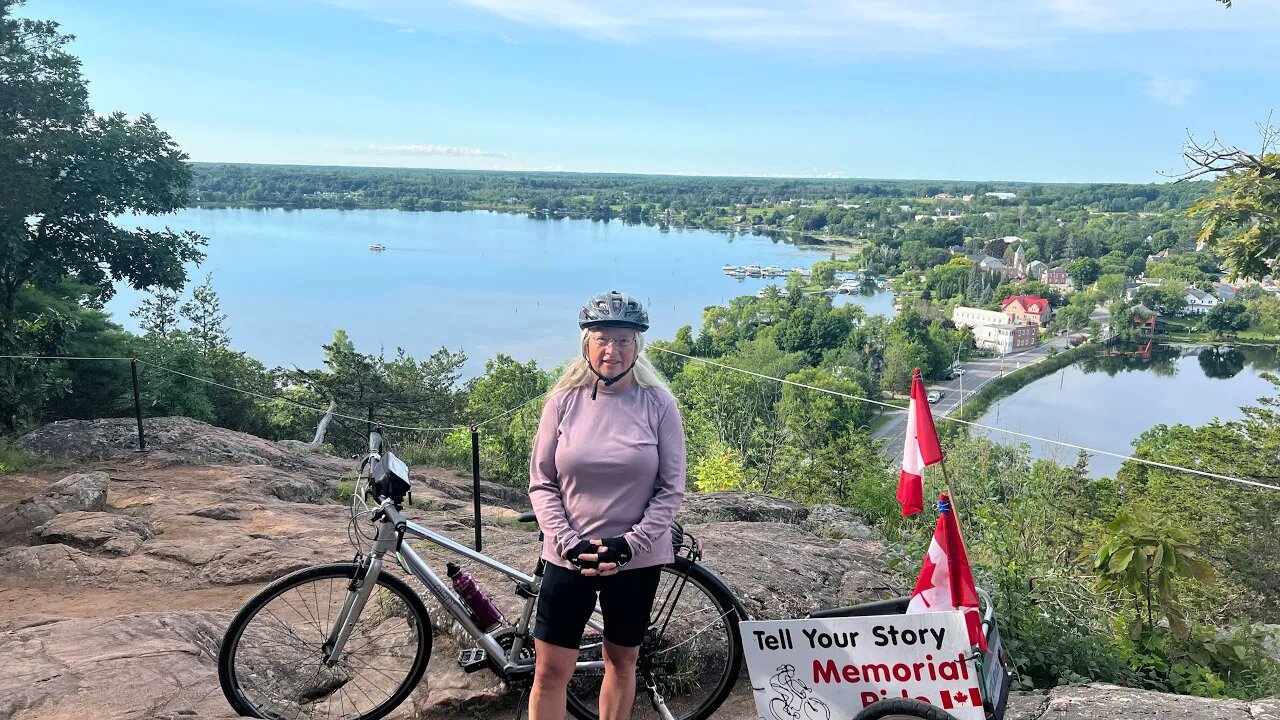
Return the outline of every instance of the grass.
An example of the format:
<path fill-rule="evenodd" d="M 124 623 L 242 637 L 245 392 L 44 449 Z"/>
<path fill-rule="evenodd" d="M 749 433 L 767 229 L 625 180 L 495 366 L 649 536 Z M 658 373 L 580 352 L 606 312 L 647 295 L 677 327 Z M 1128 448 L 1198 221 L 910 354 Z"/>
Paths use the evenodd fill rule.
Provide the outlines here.
<path fill-rule="evenodd" d="M 1280 345 L 1280 336 L 1249 330 L 1221 337 L 1212 331 L 1200 329 L 1196 323 L 1187 318 L 1164 318 L 1166 332 L 1159 337 L 1164 342 L 1225 344 L 1267 346 Z"/>
<path fill-rule="evenodd" d="M 6 442 L 0 444 L 0 474 L 5 474 L 29 470 L 41 464 L 44 460 L 40 455 L 16 448 Z"/>

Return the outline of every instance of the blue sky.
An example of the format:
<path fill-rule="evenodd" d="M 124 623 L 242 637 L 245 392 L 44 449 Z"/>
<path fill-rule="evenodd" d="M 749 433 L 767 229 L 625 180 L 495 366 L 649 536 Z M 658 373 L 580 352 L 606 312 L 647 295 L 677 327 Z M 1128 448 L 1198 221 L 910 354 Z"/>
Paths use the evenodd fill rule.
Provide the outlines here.
<path fill-rule="evenodd" d="M 1252 147 L 1259 141 L 1256 129 L 1280 100 L 1280 0 L 1238 0 L 1230 11 L 1212 0 L 744 0 L 703 3 L 684 0 L 126 0 L 29 0 L 19 13 L 58 21 L 77 38 L 71 49 L 82 58 L 95 110 L 151 114 L 198 161 L 703 174 L 1058 181 L 1156 181 L 1181 167 L 1179 152 L 1189 132 Z"/>

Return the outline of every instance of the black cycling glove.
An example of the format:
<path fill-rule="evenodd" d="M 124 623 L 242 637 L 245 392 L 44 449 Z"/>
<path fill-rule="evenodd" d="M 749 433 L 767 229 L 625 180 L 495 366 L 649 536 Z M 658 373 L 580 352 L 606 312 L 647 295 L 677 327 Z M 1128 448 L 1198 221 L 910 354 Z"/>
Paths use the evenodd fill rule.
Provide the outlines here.
<path fill-rule="evenodd" d="M 601 561 L 614 563 L 620 568 L 624 566 L 632 560 L 633 554 L 631 547 L 624 537 L 615 537 L 602 540 L 603 546 L 608 549 Z"/>
<path fill-rule="evenodd" d="M 595 569 L 598 565 L 598 561 L 593 561 L 581 560 L 580 556 L 584 554 L 595 554 L 598 547 L 589 540 L 583 539 L 565 554 L 565 558 L 571 562 L 574 566 L 580 569 Z"/>

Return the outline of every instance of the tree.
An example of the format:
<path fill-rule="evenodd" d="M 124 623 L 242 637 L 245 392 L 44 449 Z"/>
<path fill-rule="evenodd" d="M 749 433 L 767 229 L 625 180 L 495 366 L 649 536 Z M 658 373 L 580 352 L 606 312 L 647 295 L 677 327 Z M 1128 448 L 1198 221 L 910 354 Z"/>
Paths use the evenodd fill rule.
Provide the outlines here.
<path fill-rule="evenodd" d="M 221 313 L 218 295 L 212 286 L 212 273 L 208 273 L 203 283 L 193 288 L 191 300 L 181 306 L 181 312 L 191 325 L 190 333 L 199 348 L 207 355 L 219 349 L 226 349 L 231 341 L 225 326 L 226 315 Z"/>
<path fill-rule="evenodd" d="M 1102 268 L 1099 261 L 1091 257 L 1080 257 L 1068 263 L 1067 269 L 1076 290 L 1081 290 L 1095 282 L 1100 276 Z"/>
<path fill-rule="evenodd" d="M 178 319 L 176 310 L 179 297 L 177 292 L 161 289 L 153 292 L 151 298 L 144 298 L 139 307 L 130 312 L 130 316 L 138 319 L 140 328 L 145 334 L 163 337 L 167 336 L 176 329 Z"/>
<path fill-rule="evenodd" d="M 1123 297 L 1126 280 L 1124 275 L 1120 274 L 1105 274 L 1098 277 L 1097 282 L 1097 288 L 1100 294 L 1107 300 L 1115 300 Z"/>
<path fill-rule="evenodd" d="M 28 285 L 50 289 L 68 275 L 93 288 L 97 303 L 112 296 L 114 282 L 125 281 L 138 288 L 180 289 L 186 281 L 184 263 L 200 260 L 203 239 L 191 232 L 128 230 L 113 221 L 132 214 L 163 215 L 185 206 L 193 178 L 186 156 L 147 114 L 134 121 L 119 113 L 101 116 L 91 110 L 78 59 L 63 49 L 72 38 L 59 33 L 57 23 L 15 18 L 12 13 L 19 0 L 0 0 L 0 178 L 0 310 L 0 354 L 31 350 L 30 319 L 15 316 L 17 296 Z M 6 362 L 0 370 L 0 426 L 11 427 L 33 411 L 14 402 L 20 385 L 26 385 L 22 367 Z"/>
<path fill-rule="evenodd" d="M 1245 330 L 1249 327 L 1249 316 L 1245 304 L 1237 301 L 1232 301 L 1219 304 L 1210 309 L 1205 320 L 1205 326 L 1214 332 L 1219 337 L 1225 334 L 1233 334 Z"/>
<path fill-rule="evenodd" d="M 1275 271 L 1280 252 L 1280 153 L 1276 152 L 1280 131 L 1269 122 L 1259 125 L 1261 149 L 1254 153 L 1226 145 L 1216 137 L 1209 143 L 1203 144 L 1190 137 L 1183 155 L 1189 169 L 1179 178 L 1185 180 L 1208 174 L 1219 175 L 1212 194 L 1196 203 L 1186 213 L 1202 222 L 1195 239 L 1203 245 L 1219 249 L 1233 277 L 1261 278 Z"/>

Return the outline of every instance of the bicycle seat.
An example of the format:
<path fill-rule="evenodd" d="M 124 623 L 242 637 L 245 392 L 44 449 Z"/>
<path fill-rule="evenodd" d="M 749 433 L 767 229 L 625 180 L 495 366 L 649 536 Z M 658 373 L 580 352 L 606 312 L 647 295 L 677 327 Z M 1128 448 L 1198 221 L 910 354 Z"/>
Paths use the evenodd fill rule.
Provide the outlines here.
<path fill-rule="evenodd" d="M 528 511 L 518 515 L 516 519 L 520 522 L 537 522 L 536 514 L 532 511 Z"/>

